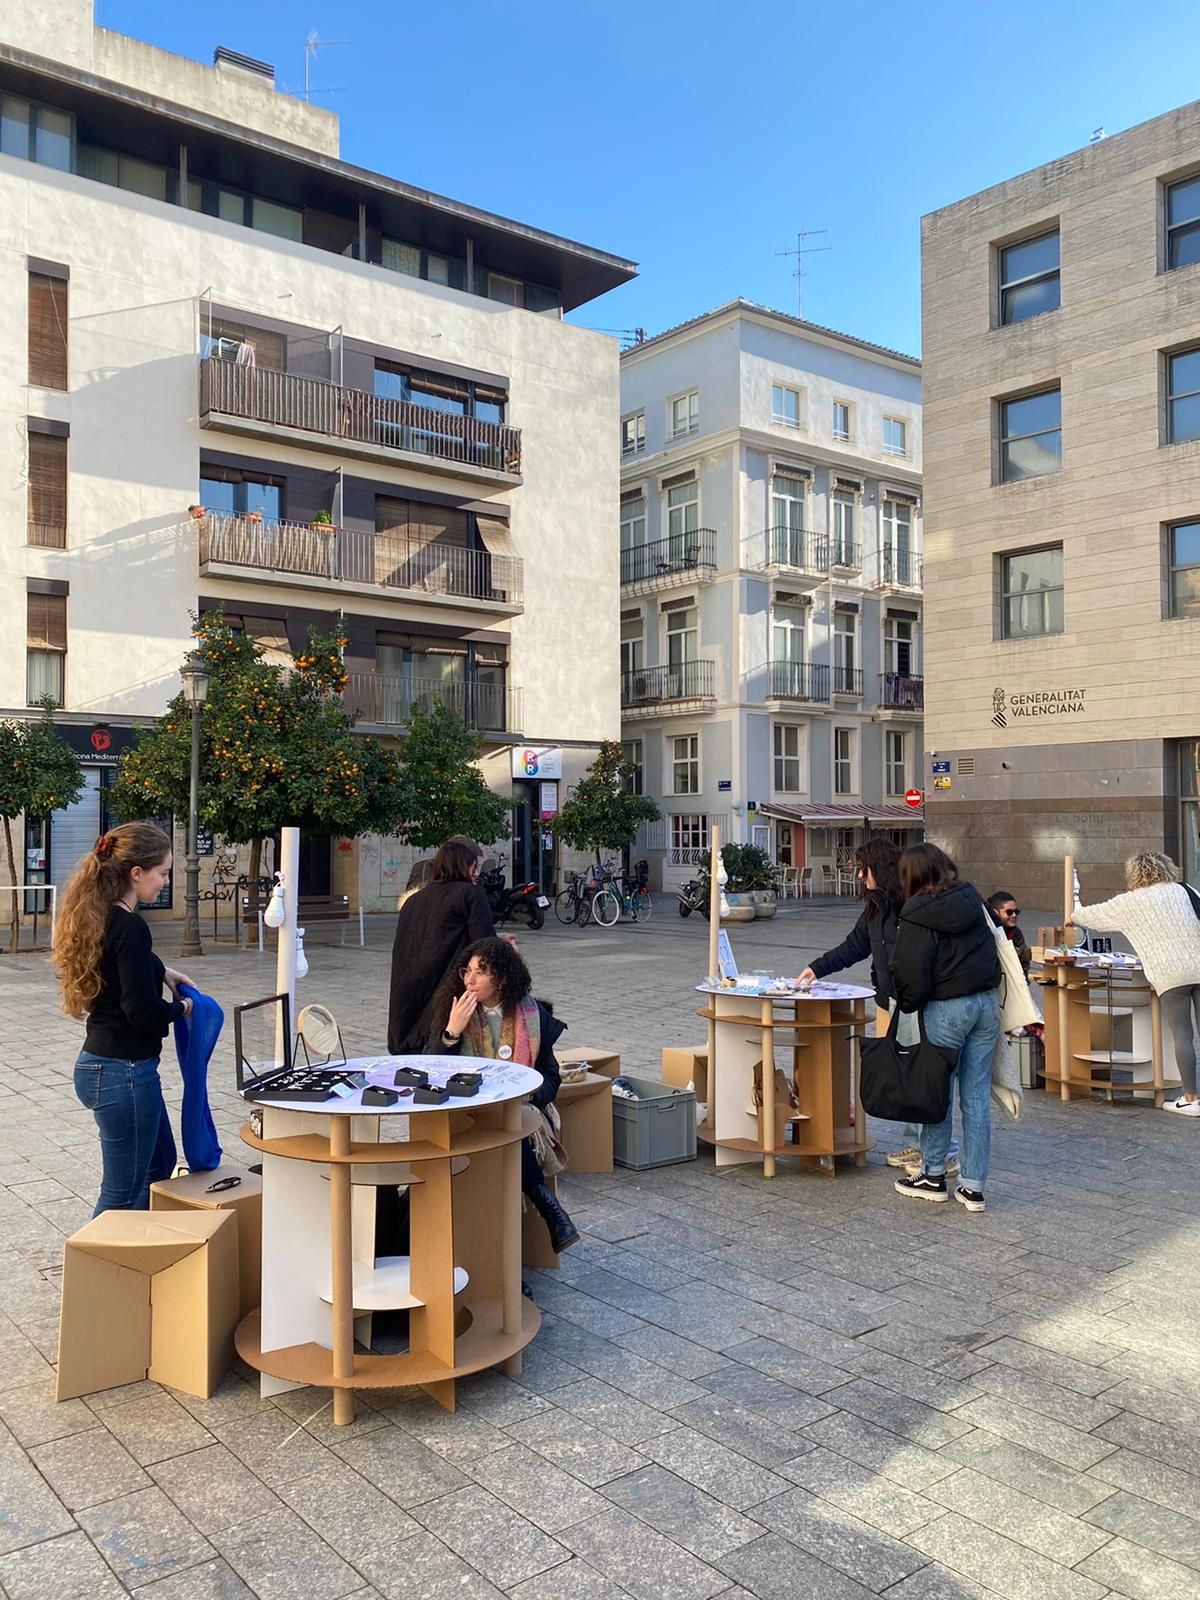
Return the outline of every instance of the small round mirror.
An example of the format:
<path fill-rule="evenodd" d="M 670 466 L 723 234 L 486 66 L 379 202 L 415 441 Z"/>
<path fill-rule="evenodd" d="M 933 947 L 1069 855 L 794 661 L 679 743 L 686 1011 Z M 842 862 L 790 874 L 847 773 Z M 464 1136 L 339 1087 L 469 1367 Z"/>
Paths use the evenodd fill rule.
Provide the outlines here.
<path fill-rule="evenodd" d="M 326 1006 L 312 1004 L 305 1006 L 300 1012 L 297 1019 L 297 1033 L 314 1053 L 330 1057 L 340 1048 L 340 1033 L 335 1019 Z"/>

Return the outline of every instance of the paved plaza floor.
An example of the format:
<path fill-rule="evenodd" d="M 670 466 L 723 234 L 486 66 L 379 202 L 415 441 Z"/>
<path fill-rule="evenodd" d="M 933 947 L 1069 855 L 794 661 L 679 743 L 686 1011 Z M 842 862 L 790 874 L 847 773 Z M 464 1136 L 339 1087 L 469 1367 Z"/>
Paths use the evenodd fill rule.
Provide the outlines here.
<path fill-rule="evenodd" d="M 545 1319 L 518 1381 L 490 1373 L 461 1384 L 454 1416 L 413 1391 L 375 1393 L 346 1430 L 331 1427 L 328 1392 L 305 1389 L 265 1402 L 242 1370 L 204 1402 L 144 1382 L 55 1406 L 52 1400 L 62 1239 L 88 1218 L 99 1183 L 96 1133 L 70 1086 L 81 1029 L 59 1015 L 45 960 L 25 954 L 0 960 L 0 1587 L 11 1600 L 101 1600 L 134 1592 L 148 1600 L 480 1600 L 505 1594 L 516 1600 L 826 1600 L 979 1600 L 1200 1600 L 1200 1124 L 1147 1109 L 1028 1096 L 1020 1123 L 996 1120 L 986 1214 L 900 1200 L 879 1151 L 829 1179 L 783 1160 L 773 1183 L 747 1168 L 716 1173 L 710 1153 L 685 1166 L 563 1180 L 562 1195 L 585 1236 L 556 1273 L 529 1274 Z M 649 926 L 520 935 L 540 994 L 571 1024 L 566 1043 L 619 1048 L 627 1069 L 656 1076 L 659 1047 L 703 1038 L 690 985 L 705 973 L 707 925 L 661 904 Z M 364 950 L 312 941 L 300 998 L 328 1003 L 343 1022 L 350 1053 L 382 1047 L 391 927 L 375 918 Z M 743 965 L 794 973 L 847 929 L 853 907 L 817 901 L 733 934 Z M 227 1006 L 273 991 L 274 958 L 226 948 L 194 964 L 193 976 Z M 212 1070 L 214 1114 L 228 1155 L 241 1161 L 230 1037 L 222 1039 Z M 165 1068 L 168 1099 L 178 1106 L 178 1075 Z"/>

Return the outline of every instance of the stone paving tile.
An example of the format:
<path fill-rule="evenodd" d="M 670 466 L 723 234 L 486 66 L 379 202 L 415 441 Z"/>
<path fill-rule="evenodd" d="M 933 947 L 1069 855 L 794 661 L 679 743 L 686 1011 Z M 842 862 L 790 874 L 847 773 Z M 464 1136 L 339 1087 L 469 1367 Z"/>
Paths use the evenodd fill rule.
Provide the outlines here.
<path fill-rule="evenodd" d="M 967 1424 L 988 1430 L 1019 1444 L 1023 1444 L 1077 1471 L 1083 1471 L 1112 1452 L 1119 1441 L 1108 1442 L 1102 1430 L 1085 1432 L 1051 1420 L 1027 1409 L 990 1395 L 961 1406 L 955 1417 L 966 1428 Z"/>
<path fill-rule="evenodd" d="M 387 1588 L 382 1591 L 387 1600 L 499 1600 L 503 1592 L 452 1551 L 432 1533 L 422 1531 L 404 1541 L 398 1549 L 404 1559 L 397 1559 Z M 356 1591 L 348 1600 L 361 1600 Z"/>
<path fill-rule="evenodd" d="M 581 1369 L 555 1356 L 542 1342 L 542 1335 L 522 1353 L 522 1372 L 514 1381 L 530 1393 L 549 1396 L 556 1389 L 578 1380 L 584 1374 Z"/>
<path fill-rule="evenodd" d="M 1121 1446 L 1195 1475 L 1200 1475 L 1200 1438 L 1125 1411 L 1119 1416 L 1096 1429 L 1092 1437 L 1115 1446 Z"/>
<path fill-rule="evenodd" d="M 673 1416 L 644 1404 L 618 1389 L 598 1379 L 589 1378 L 554 1392 L 554 1405 L 603 1430 L 621 1443 L 635 1446 L 678 1425 Z"/>
<path fill-rule="evenodd" d="M 98 1427 L 97 1418 L 80 1399 L 55 1402 L 53 1381 L 46 1380 L 16 1388 L 0 1391 L 0 1419 L 12 1432 L 17 1441 L 26 1448 L 45 1443 Z"/>
<path fill-rule="evenodd" d="M 706 1388 L 630 1351 L 610 1347 L 604 1354 L 582 1354 L 579 1359 L 581 1367 L 586 1374 L 607 1384 L 649 1407 L 664 1410 L 704 1397 Z M 562 1403 L 561 1396 L 556 1395 L 554 1404 Z"/>
<path fill-rule="evenodd" d="M 793 1482 L 895 1538 L 901 1538 L 942 1514 L 942 1507 L 926 1497 L 933 1492 L 927 1488 L 925 1494 L 917 1494 L 834 1452 L 819 1447 L 786 1465 L 786 1475 Z"/>
<path fill-rule="evenodd" d="M 942 1518 L 911 1534 L 908 1542 L 929 1557 L 1004 1596 L 1006 1600 L 1104 1600 L 1106 1585 L 1069 1570 L 977 1523 L 951 1512 Z"/>
<path fill-rule="evenodd" d="M 509 1442 L 505 1433 L 477 1414 L 450 1412 L 422 1393 L 419 1397 L 388 1409 L 385 1415 L 428 1449 L 450 1461 L 457 1463 L 467 1462 L 506 1448 Z"/>
<path fill-rule="evenodd" d="M 1079 1571 L 1102 1584 L 1109 1584 L 1115 1593 L 1130 1600 L 1200 1600 L 1200 1573 L 1121 1538 L 1114 1538 L 1080 1566 Z"/>
<path fill-rule="evenodd" d="M 47 1443 L 30 1450 L 30 1457 L 64 1505 L 73 1510 L 102 1503 L 139 1489 L 149 1488 L 151 1481 L 141 1467 L 117 1440 L 101 1428 Z"/>
<path fill-rule="evenodd" d="M 269 1408 L 247 1420 L 221 1430 L 217 1437 L 222 1444 L 270 1487 L 317 1470 L 329 1463 L 332 1452 L 273 1406 Z"/>
<path fill-rule="evenodd" d="M 638 1600 L 707 1600 L 730 1586 L 723 1575 L 627 1512 L 615 1508 L 563 1531 L 561 1541 Z"/>
<path fill-rule="evenodd" d="M 554 1410 L 514 1425 L 508 1431 L 511 1436 L 585 1484 L 594 1488 L 645 1464 L 644 1457 L 597 1428 L 565 1412 Z"/>
<path fill-rule="evenodd" d="M 743 1511 L 786 1490 L 787 1480 L 716 1439 L 688 1427 L 684 1427 L 645 1442 L 643 1449 L 653 1460 L 729 1507 Z"/>
<path fill-rule="evenodd" d="M 796 1350 L 769 1338 L 761 1337 L 730 1347 L 727 1353 L 730 1358 L 787 1384 L 813 1397 L 819 1397 L 846 1382 L 852 1373 L 831 1366 L 824 1362 L 802 1356 Z M 712 1387 L 711 1381 L 705 1386 Z"/>
<path fill-rule="evenodd" d="M 385 1594 L 403 1580 L 408 1564 L 404 1551 L 407 1541 L 421 1532 L 420 1525 L 391 1500 L 340 1460 L 330 1467 L 280 1486 L 280 1497 L 344 1560 L 372 1581 Z"/>
<path fill-rule="evenodd" d="M 217 1551 L 179 1512 L 156 1485 L 81 1511 L 78 1520 L 117 1576 L 128 1585 L 147 1584 L 154 1579 L 197 1564 L 216 1555 Z"/>
<path fill-rule="evenodd" d="M 719 1396 L 713 1396 L 710 1400 L 693 1402 L 676 1409 L 673 1415 L 678 1421 L 737 1451 L 763 1466 L 776 1470 L 783 1464 L 806 1451 L 809 1445 L 802 1435 Z"/>
<path fill-rule="evenodd" d="M 649 1360 L 685 1378 L 699 1380 L 720 1370 L 729 1364 L 725 1357 L 667 1330 L 654 1326 L 647 1326 L 617 1337 L 616 1346 Z"/>
<path fill-rule="evenodd" d="M 513 1587 L 508 1593 L 512 1600 L 627 1600 L 628 1591 L 619 1588 L 583 1559 L 572 1555 L 569 1561 Z M 721 1600 L 731 1600 L 732 1591 L 724 1590 Z"/>
<path fill-rule="evenodd" d="M 223 1559 L 219 1558 L 157 1581 L 137 1590 L 138 1600 L 256 1600 L 253 1593 Z M 366 1600 L 368 1591 L 356 1591 L 352 1600 Z"/>
<path fill-rule="evenodd" d="M 856 1380 L 828 1393 L 830 1403 L 928 1448 L 935 1449 L 969 1431 L 971 1423 L 965 1419 L 965 1411 L 950 1415 L 866 1380 Z"/>
<path fill-rule="evenodd" d="M 417 1519 L 462 1558 L 500 1588 L 508 1588 L 568 1560 L 570 1552 L 550 1536 L 535 1527 L 483 1487 L 476 1485 L 421 1505 L 414 1510 Z"/>
<path fill-rule="evenodd" d="M 260 1600 L 341 1600 L 363 1587 L 362 1578 L 295 1514 L 283 1509 L 263 1518 L 248 1520 L 213 1535 L 213 1541 L 230 1566 Z"/>
<path fill-rule="evenodd" d="M 804 1429 L 803 1438 L 813 1444 L 821 1445 L 877 1472 L 902 1486 L 918 1490 L 951 1474 L 958 1465 L 941 1454 L 904 1440 L 893 1432 L 867 1420 L 846 1412 L 839 1412 Z M 780 1469 L 787 1475 L 786 1464 Z"/>
<path fill-rule="evenodd" d="M 549 1408 L 549 1403 L 498 1371 L 477 1374 L 457 1384 L 456 1403 L 495 1426 L 502 1428 Z"/>
<path fill-rule="evenodd" d="M 85 1534 L 75 1531 L 16 1551 L 0 1559 L 0 1590 L 11 1600 L 122 1600 L 128 1592 L 116 1578 Z"/>
<path fill-rule="evenodd" d="M 744 1546 L 721 1559 L 719 1569 L 760 1600 L 868 1600 L 876 1592 L 828 1566 L 779 1535 L 769 1534 L 751 1544 Z"/>
<path fill-rule="evenodd" d="M 106 1409 L 103 1420 L 106 1427 L 141 1465 L 145 1465 L 200 1449 L 214 1442 L 213 1436 L 200 1426 L 170 1394 L 164 1393 Z"/>
<path fill-rule="evenodd" d="M 982 1429 L 978 1429 L 942 1448 L 941 1456 L 1032 1496 L 1048 1505 L 1074 1516 L 1081 1516 L 1111 1493 L 1111 1485 L 1091 1473 L 1100 1474 L 1107 1461 L 1117 1459 L 1109 1456 L 1089 1473 L 1080 1474 L 1041 1454 Z"/>
<path fill-rule="evenodd" d="M 973 1379 L 976 1389 L 1014 1403 L 1049 1419 L 1064 1423 L 1086 1432 L 1119 1414 L 1122 1406 L 1112 1403 L 1113 1390 L 1100 1397 L 1089 1397 L 1034 1374 L 996 1364 Z"/>
<path fill-rule="evenodd" d="M 1105 1535 L 1092 1525 L 1097 1513 L 1093 1512 L 1088 1522 L 1073 1518 L 1010 1486 L 966 1468 L 926 1490 L 931 1500 L 1070 1568 L 1106 1543 Z"/>
<path fill-rule="evenodd" d="M 152 1464 L 146 1470 L 172 1502 L 202 1533 L 210 1534 L 283 1508 L 281 1500 L 222 1445 L 214 1443 L 207 1447 Z"/>
<path fill-rule="evenodd" d="M 1060 1351 L 1052 1352 L 1023 1340 L 1007 1336 L 978 1347 L 978 1352 L 992 1361 L 1013 1369 L 1044 1378 L 1084 1395 L 1093 1396 L 1101 1394 L 1119 1382 L 1122 1374 L 1109 1367 L 1099 1367 Z"/>
<path fill-rule="evenodd" d="M 0 1338 L 0 1390 L 24 1387 L 33 1383 L 53 1381 L 53 1368 L 29 1339 L 15 1331 Z"/>
<path fill-rule="evenodd" d="M 328 1466 L 340 1458 L 400 1506 L 407 1509 L 453 1490 L 464 1488 L 470 1482 L 459 1469 L 397 1427 L 372 1432 L 334 1447 L 333 1453 L 326 1452 Z"/>
<path fill-rule="evenodd" d="M 1140 1498 L 1168 1508 L 1183 1507 L 1200 1508 L 1200 1478 L 1159 1461 L 1129 1450 L 1120 1449 L 1089 1470 L 1085 1479 L 1110 1492 L 1115 1488 L 1124 1490 Z"/>
<path fill-rule="evenodd" d="M 986 1590 L 972 1580 L 939 1566 L 929 1565 L 887 1591 L 887 1600 L 994 1600 L 995 1590 Z"/>
<path fill-rule="evenodd" d="M 1200 1568 L 1200 1503 L 1188 1501 L 1175 1508 L 1169 1508 L 1139 1498 L 1121 1490 L 1087 1513 L 1087 1521 L 1110 1533 L 1188 1566 Z"/>
<path fill-rule="evenodd" d="M 579 1480 L 522 1444 L 512 1443 L 505 1452 L 484 1457 L 468 1465 L 472 1477 L 535 1526 L 550 1534 L 595 1515 L 605 1509 L 603 1498 Z"/>
<path fill-rule="evenodd" d="M 798 1487 L 753 1509 L 755 1519 L 820 1560 L 878 1592 L 919 1569 L 926 1561 L 910 1545 L 900 1542 L 834 1504 Z"/>
<path fill-rule="evenodd" d="M 731 1401 L 768 1418 L 772 1418 L 790 1429 L 798 1429 L 831 1414 L 835 1408 L 803 1391 L 752 1367 L 730 1365 L 702 1380 L 702 1388 L 722 1399 Z"/>
<path fill-rule="evenodd" d="M 656 1464 L 609 1483 L 601 1492 L 608 1499 L 705 1561 L 714 1562 L 729 1551 L 762 1536 L 763 1527 Z"/>

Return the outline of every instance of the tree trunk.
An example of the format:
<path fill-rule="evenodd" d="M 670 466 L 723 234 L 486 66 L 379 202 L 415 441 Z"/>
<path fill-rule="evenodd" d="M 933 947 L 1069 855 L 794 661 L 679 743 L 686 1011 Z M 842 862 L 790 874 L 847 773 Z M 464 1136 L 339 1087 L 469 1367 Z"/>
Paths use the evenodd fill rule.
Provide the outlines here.
<path fill-rule="evenodd" d="M 4 825 L 9 873 L 12 884 L 10 922 L 10 953 L 17 953 L 19 946 L 20 922 L 20 906 L 19 895 L 16 888 L 17 879 L 12 834 L 12 819 L 6 816 L 4 820 Z"/>
<path fill-rule="evenodd" d="M 257 904 L 260 898 L 259 881 L 261 874 L 261 864 L 263 840 L 255 837 L 251 842 L 249 873 L 249 892 L 252 904 Z M 257 943 L 257 925 L 247 922 L 244 936 L 247 946 Z"/>

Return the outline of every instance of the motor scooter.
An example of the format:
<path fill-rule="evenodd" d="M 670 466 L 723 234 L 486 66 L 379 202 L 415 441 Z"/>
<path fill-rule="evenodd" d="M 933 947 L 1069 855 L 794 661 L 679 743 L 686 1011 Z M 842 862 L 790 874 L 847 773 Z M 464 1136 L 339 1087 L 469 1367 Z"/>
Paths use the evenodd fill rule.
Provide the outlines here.
<path fill-rule="evenodd" d="M 550 901 L 539 889 L 536 883 L 530 882 L 506 888 L 504 868 L 497 866 L 481 873 L 479 882 L 485 893 L 494 922 L 498 926 L 511 920 L 526 919 L 530 928 L 534 930 L 542 928 Z"/>

